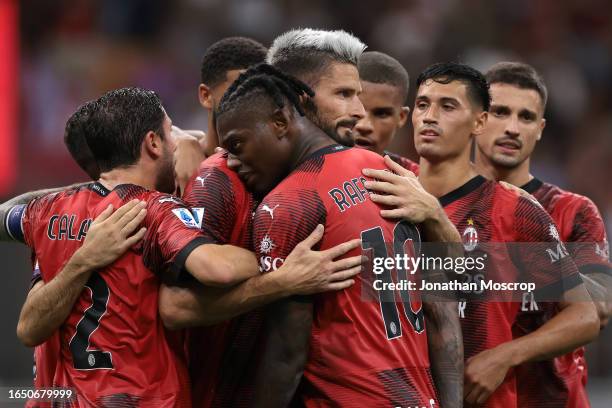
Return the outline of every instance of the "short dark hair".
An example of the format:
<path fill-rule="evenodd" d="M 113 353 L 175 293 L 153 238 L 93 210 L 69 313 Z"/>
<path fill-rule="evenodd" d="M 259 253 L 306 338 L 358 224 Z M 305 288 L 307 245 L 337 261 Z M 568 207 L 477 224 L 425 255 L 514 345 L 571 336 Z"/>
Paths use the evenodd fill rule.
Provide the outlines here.
<path fill-rule="evenodd" d="M 217 117 L 227 112 L 233 111 L 246 104 L 249 106 L 262 106 L 258 104 L 251 103 L 254 99 L 264 96 L 274 103 L 276 107 L 281 108 L 288 102 L 297 110 L 300 115 L 304 116 L 304 112 L 300 97 L 305 96 L 313 97 L 314 93 L 310 87 L 303 82 L 291 76 L 284 73 L 268 64 L 260 64 L 243 72 L 228 89 L 222 98 L 216 113 Z"/>
<path fill-rule="evenodd" d="M 366 46 L 356 37 L 342 30 L 332 31 L 307 29 L 301 29 L 291 30 L 277 37 L 268 51 L 267 62 L 282 71 L 305 82 L 311 86 L 315 85 L 318 79 L 333 62 L 351 64 L 356 66 L 359 58 Z"/>
<path fill-rule="evenodd" d="M 536 91 L 540 96 L 543 109 L 546 106 L 548 94 L 547 88 L 542 78 L 536 70 L 531 66 L 527 64 L 519 62 L 499 62 L 490 68 L 485 75 L 489 85 L 496 83 L 501 83 L 515 86 L 522 89 L 528 89 Z"/>
<path fill-rule="evenodd" d="M 430 79 L 438 83 L 447 84 L 457 80 L 467 85 L 467 96 L 473 103 L 479 106 L 485 111 L 489 111 L 491 98 L 489 91 L 489 86 L 483 74 L 477 70 L 465 64 L 454 62 L 445 62 L 431 65 L 424 70 L 418 77 L 416 82 L 417 88 L 426 81 Z"/>
<path fill-rule="evenodd" d="M 253 39 L 245 37 L 227 37 L 216 42 L 207 49 L 202 59 L 201 66 L 201 82 L 210 87 L 214 87 L 226 80 L 227 71 L 246 69 L 254 65 L 265 62 L 267 50 L 262 44 Z"/>
<path fill-rule="evenodd" d="M 155 92 L 134 87 L 132 88 L 122 88 L 108 92 L 96 100 L 85 124 L 84 134 L 90 150 L 98 165 L 101 172 L 105 172 L 120 167 L 132 165 L 139 160 L 142 143 L 146 134 L 151 130 L 164 138 L 163 125 L 165 114 L 160 98 Z"/>
<path fill-rule="evenodd" d="M 358 67 L 360 79 L 364 81 L 380 84 L 387 84 L 399 89 L 401 97 L 402 103 L 405 103 L 408 95 L 409 85 L 409 75 L 405 68 L 394 58 L 384 53 L 375 51 L 370 51 L 362 54 L 358 62 Z"/>
<path fill-rule="evenodd" d="M 89 101 L 81 106 L 68 120 L 66 124 L 64 136 L 64 142 L 72 157 L 77 163 L 88 175 L 93 180 L 98 180 L 100 173 L 98 165 L 87 143 L 86 134 L 89 117 L 96 108 L 96 101 Z"/>

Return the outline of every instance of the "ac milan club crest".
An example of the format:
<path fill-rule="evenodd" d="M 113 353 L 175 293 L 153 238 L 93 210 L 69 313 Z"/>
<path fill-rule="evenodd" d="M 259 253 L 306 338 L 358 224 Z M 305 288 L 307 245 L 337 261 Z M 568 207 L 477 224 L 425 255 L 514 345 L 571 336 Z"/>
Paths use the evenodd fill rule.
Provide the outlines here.
<path fill-rule="evenodd" d="M 468 227 L 464 231 L 462 235 L 463 244 L 465 251 L 473 251 L 477 247 L 478 241 L 478 234 L 476 228 L 475 230 L 473 219 L 469 218 L 467 222 L 468 222 Z"/>

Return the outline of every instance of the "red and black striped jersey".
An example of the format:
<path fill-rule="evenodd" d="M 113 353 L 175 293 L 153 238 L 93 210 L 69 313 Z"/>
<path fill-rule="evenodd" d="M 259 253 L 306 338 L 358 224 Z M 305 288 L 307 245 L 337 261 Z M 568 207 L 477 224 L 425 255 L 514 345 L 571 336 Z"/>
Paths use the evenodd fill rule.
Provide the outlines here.
<path fill-rule="evenodd" d="M 496 182 L 487 180 L 481 176 L 476 176 L 464 185 L 440 198 L 448 216 L 463 237 L 466 255 L 478 255 L 486 258 L 486 267 L 481 271 L 463 274 L 468 281 L 476 281 L 492 279 L 508 282 L 533 282 L 541 293 L 551 288 L 569 289 L 582 283 L 575 265 L 564 249 L 552 219 L 537 202 Z M 473 294 L 464 293 L 466 300 L 460 302 L 460 316 L 464 341 L 464 355 L 466 359 L 513 339 L 513 328 L 519 315 L 521 302 L 515 301 L 516 294 L 511 298 L 491 298 L 483 300 Z M 484 406 L 492 408 L 523 407 L 518 402 L 515 371 L 511 370 L 502 384 L 490 397 Z"/>
<path fill-rule="evenodd" d="M 208 327 L 193 328 L 188 331 L 188 345 L 190 373 L 192 382 L 193 407 L 249 406 L 252 396 L 252 383 L 253 377 L 249 371 L 254 369 L 254 350 L 262 319 L 262 313 L 256 310 L 237 317 L 229 321 Z M 227 167 L 227 153 L 218 153 L 203 161 L 194 177 L 188 184 L 183 199 L 193 207 L 202 208 L 204 212 L 202 227 L 218 244 L 230 244 L 249 249 L 251 245 L 252 215 L 255 205 L 253 198 L 235 172 Z"/>
<path fill-rule="evenodd" d="M 520 188 L 534 196 L 551 216 L 559 228 L 560 237 L 564 241 L 580 272 L 584 274 L 597 273 L 612 274 L 609 258 L 608 244 L 604 223 L 595 204 L 587 197 L 564 190 L 556 186 L 535 178 Z M 590 407 L 586 390 L 587 372 L 584 347 L 580 347 L 572 352 L 548 361 L 529 363 L 517 369 L 517 380 L 519 388 L 519 402 L 524 406 L 542 406 L 554 408 Z M 533 303 L 524 313 L 522 324 L 518 327 L 520 336 L 535 330 L 559 311 L 554 304 L 546 303 Z"/>
<path fill-rule="evenodd" d="M 33 355 L 34 360 L 33 369 L 33 384 L 36 389 L 48 388 L 53 387 L 53 383 L 58 357 L 60 353 L 59 333 L 56 331 L 45 341 L 41 344 L 35 347 Z M 53 403 L 31 399 L 26 404 L 26 408 L 51 408 Z M 31 281 L 31 285 L 30 289 L 42 278 L 38 261 L 34 260 L 34 269 Z"/>
<path fill-rule="evenodd" d="M 383 290 L 374 293 L 374 273 L 370 266 L 357 278 L 354 286 L 343 291 L 319 294 L 313 297 L 314 312 L 309 354 L 298 396 L 306 406 L 372 407 L 377 406 L 439 406 L 430 372 L 426 326 L 420 301 L 414 293 Z M 263 199 L 255 214 L 253 240 L 263 273 L 278 268 L 298 243 L 306 238 L 319 223 L 326 227 L 319 249 L 326 249 L 355 238 L 362 238 L 362 246 L 376 256 L 384 259 L 389 243 L 398 241 L 397 252 L 414 243 L 420 243 L 419 232 L 412 224 L 387 220 L 380 216 L 380 207 L 371 201 L 363 183 L 366 179 L 362 174 L 362 168 L 387 169 L 381 155 L 362 149 L 348 149 L 339 145 L 332 145 L 317 151 L 308 157 L 285 179 Z M 406 271 L 385 270 L 376 279 L 391 282 L 395 274 L 402 276 Z M 357 254 L 357 249 L 346 256 Z"/>
<path fill-rule="evenodd" d="M 193 249 L 200 245 L 211 241 L 200 232 L 201 213 L 192 212 L 182 201 L 170 195 L 149 191 L 134 185 L 119 185 L 111 192 L 97 182 L 45 196 L 31 202 L 25 207 L 15 207 L 8 216 L 8 224 L 13 235 L 21 239 L 35 251 L 43 280 L 47 282 L 60 272 L 63 266 L 80 246 L 93 219 L 110 204 L 117 208 L 134 198 L 147 202 L 147 214 L 143 224 L 147 229 L 144 239 L 112 264 L 93 273 L 67 319 L 59 329 L 60 351 L 54 377 L 54 385 L 73 388 L 76 392 L 79 406 L 98 406 L 187 407 L 191 405 L 189 381 L 183 347 L 184 337 L 181 332 L 166 332 L 158 312 L 158 294 L 160 281 L 167 278 L 172 279 L 184 272 L 184 262 Z"/>
<path fill-rule="evenodd" d="M 609 246 L 604 222 L 595 204 L 587 197 L 561 189 L 557 186 L 545 183 L 535 178 L 521 188 L 533 195 L 551 216 L 558 226 L 561 239 L 565 242 L 570 253 L 581 273 L 586 274 L 598 272 L 612 275 L 612 266 L 609 259 Z"/>
<path fill-rule="evenodd" d="M 405 157 L 399 155 L 393 152 L 385 151 L 384 154 L 389 156 L 392 160 L 399 164 L 403 167 L 409 170 L 418 176 L 419 172 L 419 164 Z"/>

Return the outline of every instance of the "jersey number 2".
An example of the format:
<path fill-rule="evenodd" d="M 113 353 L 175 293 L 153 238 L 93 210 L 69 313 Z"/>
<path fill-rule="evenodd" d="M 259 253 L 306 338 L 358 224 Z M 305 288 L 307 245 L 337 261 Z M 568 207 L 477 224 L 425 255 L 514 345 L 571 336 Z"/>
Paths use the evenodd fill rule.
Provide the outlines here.
<path fill-rule="evenodd" d="M 74 368 L 80 370 L 103 369 L 113 369 L 111 352 L 96 350 L 89 350 L 90 342 L 90 337 L 100 324 L 100 320 L 107 310 L 107 305 L 110 295 L 110 291 L 106 282 L 99 274 L 93 273 L 85 286 L 91 290 L 92 304 L 85 312 L 84 315 L 78 323 L 76 327 L 76 331 L 69 344 L 70 349 L 73 359 Z"/>
<path fill-rule="evenodd" d="M 378 291 L 381 313 L 388 340 L 401 337 L 402 329 L 398 308 L 396 304 L 394 291 L 384 289 Z M 420 235 L 418 229 L 412 224 L 402 220 L 394 226 L 393 246 L 394 255 L 403 257 L 405 253 L 405 244 L 410 243 L 415 251 L 411 256 L 418 256 L 420 249 L 414 248 L 415 245 L 420 247 Z M 362 249 L 372 249 L 374 258 L 387 259 L 388 255 L 387 247 L 382 228 L 378 226 L 361 232 Z M 424 331 L 424 317 L 421 305 L 414 311 L 409 290 L 401 290 L 400 294 L 405 315 L 415 332 L 420 333 Z M 393 283 L 392 271 L 384 267 L 383 272 L 376 277 L 384 284 Z M 407 281 L 407 270 L 398 268 L 397 273 L 399 281 Z"/>

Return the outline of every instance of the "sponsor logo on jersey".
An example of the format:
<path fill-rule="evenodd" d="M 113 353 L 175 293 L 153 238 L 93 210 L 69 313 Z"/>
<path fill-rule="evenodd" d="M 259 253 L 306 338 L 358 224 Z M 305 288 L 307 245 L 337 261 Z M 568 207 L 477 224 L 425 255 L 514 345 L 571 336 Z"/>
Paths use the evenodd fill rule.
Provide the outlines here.
<path fill-rule="evenodd" d="M 260 244 L 260 251 L 261 253 L 266 254 L 270 253 L 275 246 L 275 245 L 271 238 L 267 235 L 265 235 Z"/>
<path fill-rule="evenodd" d="M 563 243 L 561 241 L 559 233 L 555 225 L 550 223 L 549 228 L 549 234 L 557 243 L 556 248 L 554 249 L 547 248 L 546 251 L 552 263 L 554 263 L 570 255 L 569 254 Z"/>
<path fill-rule="evenodd" d="M 284 262 L 284 258 L 274 258 L 270 256 L 261 256 L 260 259 L 260 271 L 263 272 L 269 272 L 273 270 L 276 270 L 282 266 Z"/>
<path fill-rule="evenodd" d="M 463 245 L 465 250 L 469 252 L 469 251 L 473 251 L 477 247 L 478 243 L 478 233 L 474 226 L 473 218 L 469 218 L 467 222 L 468 226 L 464 231 L 462 235 Z"/>
<path fill-rule="evenodd" d="M 204 212 L 204 208 L 195 208 L 191 210 L 187 208 L 179 208 L 175 209 L 172 209 L 172 211 L 179 220 L 185 225 L 190 228 L 201 228 Z"/>
<path fill-rule="evenodd" d="M 211 175 L 209 174 L 204 177 L 198 176 L 195 179 L 195 180 L 200 182 L 202 188 L 204 185 L 205 180 Z"/>
<path fill-rule="evenodd" d="M 279 204 L 271 208 L 267 205 L 265 203 L 262 207 L 262 210 L 268 212 L 270 215 L 273 220 L 274 218 L 274 212 L 279 206 Z"/>

